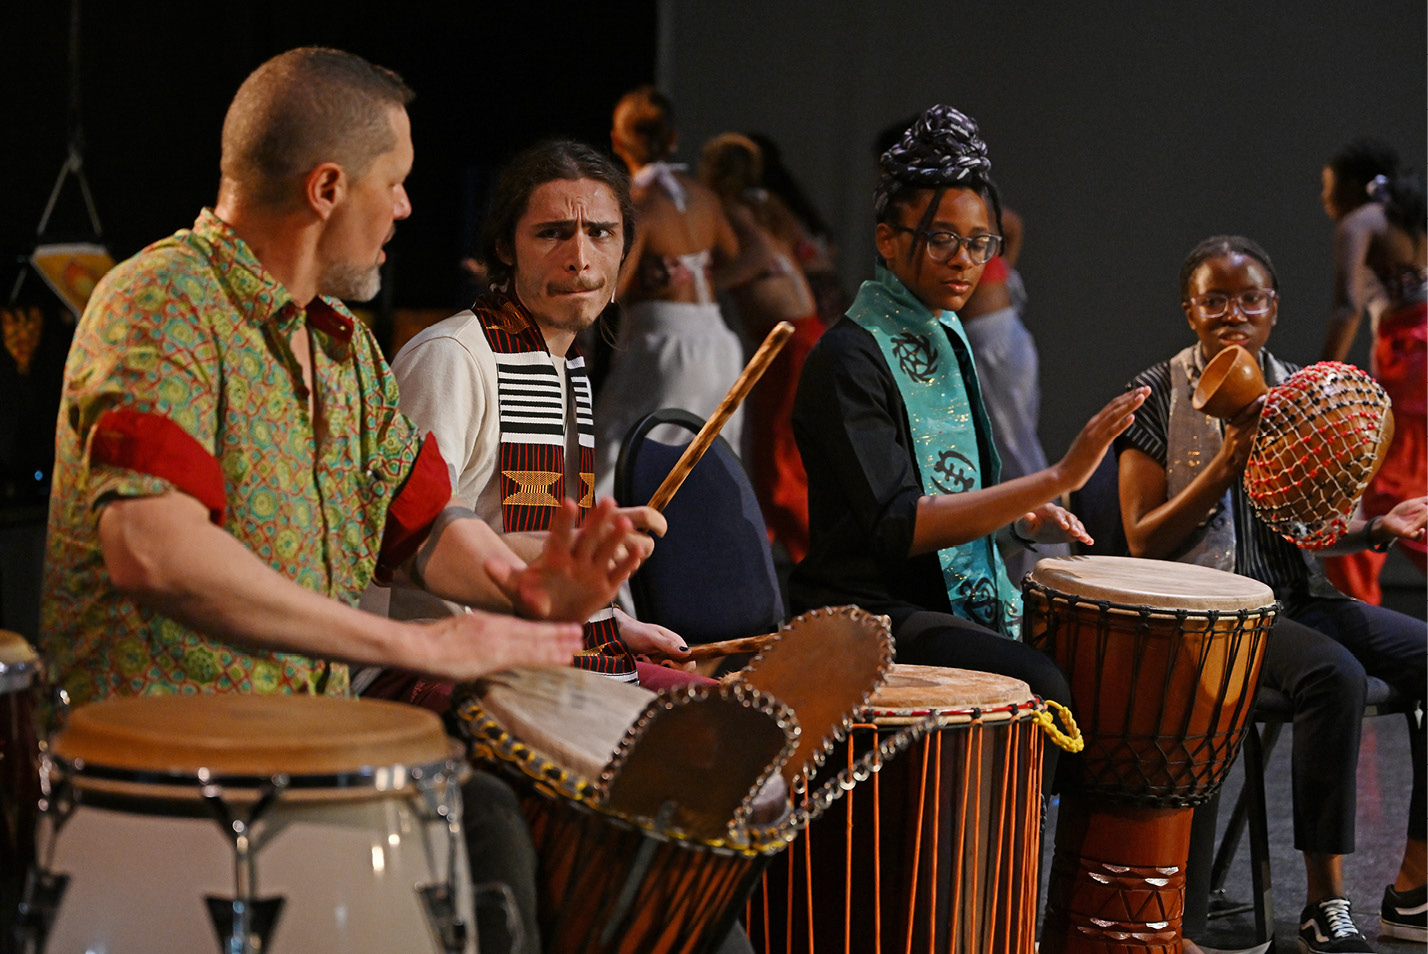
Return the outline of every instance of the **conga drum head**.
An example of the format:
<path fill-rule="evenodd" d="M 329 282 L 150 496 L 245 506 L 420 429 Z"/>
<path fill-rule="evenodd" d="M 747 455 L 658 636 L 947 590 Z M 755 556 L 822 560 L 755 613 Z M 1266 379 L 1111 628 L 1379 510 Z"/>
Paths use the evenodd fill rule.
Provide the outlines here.
<path fill-rule="evenodd" d="M 0 630 L 0 694 L 9 693 L 29 686 L 35 678 L 38 667 L 38 657 L 27 641 L 17 634 L 9 631 Z"/>
<path fill-rule="evenodd" d="M 286 798 L 305 798 L 304 788 L 328 797 L 386 791 L 407 784 L 407 767 L 446 762 L 454 755 L 454 744 L 433 712 L 393 702 L 313 696 L 230 694 L 114 698 L 75 708 L 49 747 L 55 758 L 80 767 L 75 784 L 95 788 L 120 785 L 131 778 L 149 786 L 165 775 L 194 792 L 196 777 L 226 782 L 236 798 L 242 786 L 285 775 L 293 787 Z"/>
<path fill-rule="evenodd" d="M 283 954 L 312 951 L 472 950 L 472 906 L 459 785 L 468 770 L 434 712 L 383 701 L 288 695 L 199 694 L 111 699 L 74 708 L 64 729 L 53 737 L 46 760 L 52 806 L 41 819 L 40 864 L 53 893 L 48 950 L 210 950 L 216 938 L 223 949 L 260 950 Z M 435 937 L 455 938 L 454 947 L 435 947 Z"/>
<path fill-rule="evenodd" d="M 1037 563 L 1024 588 L 1026 642 L 1053 655 L 1071 684 L 1073 711 L 1087 742 L 1081 760 L 1082 783 L 1091 790 L 1130 802 L 1172 805 L 1199 805 L 1218 787 L 1233 760 L 1248 722 L 1266 637 L 1279 608 L 1269 587 L 1249 578 L 1198 565 L 1108 556 L 1050 558 Z"/>

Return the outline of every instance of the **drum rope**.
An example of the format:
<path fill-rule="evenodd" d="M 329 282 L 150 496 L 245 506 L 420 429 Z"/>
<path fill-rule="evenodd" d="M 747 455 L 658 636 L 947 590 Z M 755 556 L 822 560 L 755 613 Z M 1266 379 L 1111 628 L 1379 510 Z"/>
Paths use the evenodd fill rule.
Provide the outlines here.
<path fill-rule="evenodd" d="M 789 843 L 804 829 L 859 783 L 866 780 L 880 769 L 882 764 L 937 729 L 943 721 L 939 713 L 933 713 L 897 732 L 861 757 L 852 767 L 846 768 L 825 782 L 809 799 L 807 805 L 798 806 L 776 826 L 750 829 L 749 833 L 755 844 Z"/>
<path fill-rule="evenodd" d="M 1049 737 L 1052 742 L 1067 752 L 1076 753 L 1083 751 L 1085 744 L 1084 738 L 1069 708 L 1051 699 L 1044 699 L 1047 710 L 1036 710 L 1031 716 Z M 1061 720 L 1066 727 L 1065 732 L 1055 725 L 1055 715 L 1060 715 Z"/>
<path fill-rule="evenodd" d="M 598 803 L 600 789 L 588 780 L 550 761 L 539 752 L 516 739 L 473 702 L 468 702 L 459 713 L 472 748 L 472 756 L 492 763 L 513 766 L 532 781 L 537 789 L 550 796 L 577 802 L 602 815 L 667 840 L 752 856 L 783 849 L 792 839 L 792 835 L 765 840 L 707 839 L 690 837 L 677 830 L 661 830 L 651 820 L 610 812 Z"/>

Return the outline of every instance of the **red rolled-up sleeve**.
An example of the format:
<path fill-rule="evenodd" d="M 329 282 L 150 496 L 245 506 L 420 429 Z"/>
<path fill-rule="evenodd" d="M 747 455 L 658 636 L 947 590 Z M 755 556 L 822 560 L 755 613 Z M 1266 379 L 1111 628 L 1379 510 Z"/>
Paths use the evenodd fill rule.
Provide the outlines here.
<path fill-rule="evenodd" d="M 425 438 L 406 480 L 388 508 L 382 542 L 378 557 L 378 580 L 389 579 L 392 571 L 411 557 L 424 539 L 433 522 L 450 501 L 452 492 L 448 470 L 434 437 L 430 433 Z"/>
<path fill-rule="evenodd" d="M 200 501 L 208 509 L 212 523 L 222 525 L 226 504 L 224 475 L 216 458 L 182 427 L 160 414 L 125 408 L 114 408 L 104 412 L 96 422 L 89 452 L 90 465 L 116 467 L 158 478 Z"/>

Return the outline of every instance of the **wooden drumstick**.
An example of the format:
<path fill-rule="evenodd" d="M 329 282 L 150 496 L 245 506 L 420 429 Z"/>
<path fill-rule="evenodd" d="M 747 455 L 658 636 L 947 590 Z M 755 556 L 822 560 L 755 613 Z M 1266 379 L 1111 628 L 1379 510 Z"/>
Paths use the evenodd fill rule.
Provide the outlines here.
<path fill-rule="evenodd" d="M 795 329 L 788 321 L 781 321 L 771 330 L 735 382 L 650 499 L 648 506 L 661 512 L 711 445 L 724 425 L 772 362 Z"/>
<path fill-rule="evenodd" d="M 698 660 L 718 658 L 743 653 L 759 652 L 776 642 L 782 634 L 777 632 L 689 646 L 688 658 Z"/>

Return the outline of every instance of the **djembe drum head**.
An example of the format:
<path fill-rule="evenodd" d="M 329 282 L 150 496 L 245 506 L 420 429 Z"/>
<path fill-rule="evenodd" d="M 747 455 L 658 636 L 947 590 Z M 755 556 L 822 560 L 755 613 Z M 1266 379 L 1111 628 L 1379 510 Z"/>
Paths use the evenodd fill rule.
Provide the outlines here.
<path fill-rule="evenodd" d="M 1073 710 L 1086 740 L 1081 759 L 1082 783 L 1089 791 L 1140 804 L 1193 805 L 1202 802 L 1217 789 L 1235 756 L 1250 715 L 1266 636 L 1279 607 L 1270 588 L 1249 578 L 1198 565 L 1110 556 L 1084 556 L 1041 560 L 1028 577 L 1024 591 L 1027 643 L 1052 654 L 1071 684 Z"/>

